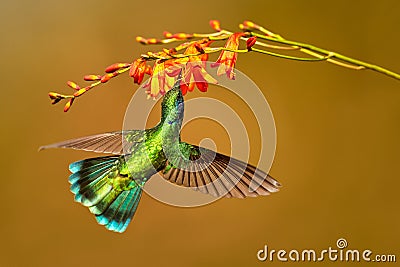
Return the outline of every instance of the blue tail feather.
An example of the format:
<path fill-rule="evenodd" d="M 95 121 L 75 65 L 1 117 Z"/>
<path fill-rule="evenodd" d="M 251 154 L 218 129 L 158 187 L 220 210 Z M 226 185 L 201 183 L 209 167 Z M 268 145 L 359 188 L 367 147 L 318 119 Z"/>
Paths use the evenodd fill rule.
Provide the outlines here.
<path fill-rule="evenodd" d="M 90 168 L 78 171 L 70 175 L 69 180 L 70 183 L 72 184 L 78 181 L 78 179 L 80 183 L 83 183 L 87 181 L 91 181 L 95 179 L 110 167 L 110 163 L 106 163 L 108 164 L 100 164 Z"/>
<path fill-rule="evenodd" d="M 99 215 L 103 213 L 110 205 L 111 202 L 118 197 L 119 194 L 120 193 L 114 190 L 113 190 L 108 194 L 96 204 L 92 206 L 89 207 L 90 212 L 96 215 Z"/>
<path fill-rule="evenodd" d="M 69 170 L 73 173 L 74 173 L 83 169 L 88 170 L 93 169 L 91 168 L 96 169 L 97 166 L 106 164 L 110 164 L 118 160 L 120 158 L 117 156 L 112 156 L 108 157 L 100 157 L 87 159 L 75 162 L 70 164 L 69 166 Z"/>
<path fill-rule="evenodd" d="M 97 204 L 105 198 L 109 193 L 113 191 L 113 186 L 107 182 L 107 177 L 105 177 L 93 184 L 81 189 L 82 200 L 81 202 L 84 206 L 89 207 L 93 206 Z"/>
<path fill-rule="evenodd" d="M 142 190 L 136 190 L 133 195 L 131 200 L 128 206 L 127 211 L 121 221 L 120 226 L 120 231 L 123 232 L 128 226 L 136 210 L 140 200 L 142 192 Z"/>
<path fill-rule="evenodd" d="M 129 193 L 128 191 L 124 191 L 115 199 L 105 212 L 101 215 L 99 216 L 102 216 L 106 218 L 106 223 L 105 227 L 110 230 L 115 231 L 114 226 L 117 222 L 117 221 L 116 217 L 118 213 L 121 213 L 121 207 L 123 204 Z"/>
<path fill-rule="evenodd" d="M 99 224 L 104 225 L 109 230 L 121 233 L 125 231 L 135 212 L 141 197 L 142 189 L 139 185 L 129 191 L 125 191 L 119 195 L 115 201 L 110 205 L 106 211 L 99 215 L 96 215 L 96 218 Z"/>
<path fill-rule="evenodd" d="M 134 190 L 133 192 L 131 191 L 129 195 L 125 201 L 122 207 L 123 213 L 120 214 L 115 218 L 118 219 L 118 226 L 116 227 L 116 231 L 124 232 L 127 226 L 126 221 L 129 221 L 136 210 L 138 204 L 141 196 L 142 190 L 139 186 L 138 188 L 140 190 Z M 125 223 L 126 225 L 124 228 Z"/>
<path fill-rule="evenodd" d="M 71 173 L 69 180 L 71 184 L 71 190 L 75 195 L 75 200 L 88 207 L 91 212 L 95 215 L 98 223 L 105 226 L 109 230 L 117 232 L 124 232 L 133 216 L 139 203 L 143 188 L 134 181 L 127 181 L 129 185 L 126 190 L 120 188 L 126 188 L 113 185 L 124 179 L 127 180 L 127 177 L 122 177 L 116 172 L 118 165 L 123 161 L 123 157 L 115 156 L 109 156 L 107 157 L 101 157 L 83 160 L 70 164 Z"/>

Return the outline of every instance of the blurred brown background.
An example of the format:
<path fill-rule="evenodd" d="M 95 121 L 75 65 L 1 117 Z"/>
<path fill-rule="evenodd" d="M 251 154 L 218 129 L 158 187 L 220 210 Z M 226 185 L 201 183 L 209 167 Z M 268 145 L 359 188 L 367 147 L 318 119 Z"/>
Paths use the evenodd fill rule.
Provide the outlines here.
<path fill-rule="evenodd" d="M 110 63 L 131 61 L 145 51 L 159 48 L 142 46 L 134 42 L 135 35 L 160 36 L 165 29 L 174 32 L 209 32 L 208 20 L 220 19 L 223 27 L 234 30 L 244 19 L 250 19 L 290 39 L 307 42 L 392 69 L 400 72 L 399 51 L 400 2 L 396 0 L 386 1 L 183 1 L 2 1 L 1 6 L 1 76 L 2 178 L 0 198 L 2 204 L 0 230 L 1 237 L 0 266 L 248 266 L 284 264 L 277 262 L 258 262 L 255 253 L 266 244 L 273 249 L 324 249 L 335 244 L 339 237 L 347 238 L 350 248 L 370 249 L 376 253 L 396 254 L 399 259 L 399 157 L 400 81 L 369 71 L 353 71 L 325 63 L 301 63 L 255 54 L 240 55 L 237 66 L 257 83 L 270 103 L 277 126 L 277 151 L 271 173 L 284 184 L 282 191 L 271 196 L 245 200 L 225 199 L 204 207 L 188 209 L 168 206 L 144 195 L 134 219 L 127 231 L 121 235 L 110 232 L 99 226 L 86 208 L 74 202 L 68 187 L 68 163 L 93 155 L 85 152 L 61 150 L 37 152 L 38 146 L 74 137 L 120 129 L 126 105 L 137 88 L 125 75 L 79 99 L 68 113 L 64 114 L 61 105 L 51 106 L 47 97 L 48 91 L 70 92 L 64 83 L 68 80 L 81 81 L 84 74 L 101 73 Z M 194 142 L 199 138 L 196 134 L 187 128 L 184 136 Z M 324 266 L 339 266 L 346 263 L 324 261 Z M 218 136 L 210 134 L 218 145 Z"/>

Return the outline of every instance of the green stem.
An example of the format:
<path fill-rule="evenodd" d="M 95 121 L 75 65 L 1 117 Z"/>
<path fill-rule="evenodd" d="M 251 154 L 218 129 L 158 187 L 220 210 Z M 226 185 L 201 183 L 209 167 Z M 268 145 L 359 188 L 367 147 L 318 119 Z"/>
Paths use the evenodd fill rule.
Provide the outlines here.
<path fill-rule="evenodd" d="M 331 55 L 324 56 L 320 56 L 315 58 L 304 58 L 285 55 L 268 51 L 262 50 L 263 49 L 252 48 L 251 50 L 245 49 L 232 49 L 224 47 L 220 47 L 216 48 L 209 48 L 205 49 L 204 53 L 209 54 L 218 52 L 223 51 L 227 51 L 237 53 L 247 53 L 252 51 L 255 52 L 269 55 L 281 58 L 300 61 L 307 61 L 309 62 L 330 60 Z M 200 56 L 202 53 L 198 52 L 200 53 L 190 54 L 172 54 L 167 57 L 159 56 L 153 53 L 150 58 L 149 56 L 150 55 L 143 55 L 143 57 L 156 59 L 166 60 L 174 58 L 178 59 L 179 58 L 183 58 L 196 56 Z"/>
<path fill-rule="evenodd" d="M 218 32 L 205 34 L 201 33 L 195 33 L 191 34 L 194 36 L 192 37 L 204 38 L 208 38 L 212 37 L 210 38 L 216 37 L 222 35 L 223 35 L 226 33 L 222 31 L 223 32 Z"/>
<path fill-rule="evenodd" d="M 278 43 L 289 45 L 293 47 L 300 47 L 300 51 L 315 56 L 317 55 L 313 52 L 324 54 L 330 58 L 326 60 L 336 64 L 341 65 L 347 67 L 358 69 L 370 69 L 386 75 L 393 78 L 400 80 L 400 74 L 394 72 L 373 64 L 354 59 L 335 52 L 330 51 L 316 47 L 315 46 L 294 41 L 287 40 L 281 37 L 279 39 L 252 32 L 250 34 L 258 38 Z M 332 58 L 335 58 L 347 63 L 352 64 L 356 66 L 347 65 L 338 61 L 336 61 Z M 321 54 L 320 57 L 324 57 Z"/>
<path fill-rule="evenodd" d="M 293 60 L 302 61 L 323 61 L 328 60 L 330 56 L 326 56 L 318 58 L 304 58 L 296 57 L 285 55 L 280 54 L 267 51 L 259 49 L 253 48 L 250 50 L 252 51 L 269 55 L 277 57 L 282 58 Z"/>

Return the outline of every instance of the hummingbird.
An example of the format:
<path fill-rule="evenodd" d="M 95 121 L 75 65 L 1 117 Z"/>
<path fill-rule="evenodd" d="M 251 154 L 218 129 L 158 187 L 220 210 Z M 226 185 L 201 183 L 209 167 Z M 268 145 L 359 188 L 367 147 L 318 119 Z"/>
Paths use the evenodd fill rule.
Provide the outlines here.
<path fill-rule="evenodd" d="M 159 172 L 162 177 L 174 184 L 186 187 L 218 197 L 228 197 L 243 198 L 269 194 L 278 191 L 281 184 L 269 175 L 254 166 L 239 160 L 202 147 L 181 141 L 180 132 L 184 115 L 184 101 L 178 81 L 164 96 L 162 102 L 161 120 L 155 127 L 143 130 L 128 130 L 98 134 L 65 141 L 40 147 L 39 150 L 54 148 L 66 148 L 112 154 L 110 155 L 86 159 L 69 164 L 69 169 L 72 174 L 69 176 L 70 190 L 75 196 L 75 201 L 89 208 L 90 212 L 94 214 L 98 223 L 105 226 L 109 230 L 121 233 L 126 230 L 133 217 L 139 203 L 145 183 L 154 175 Z"/>

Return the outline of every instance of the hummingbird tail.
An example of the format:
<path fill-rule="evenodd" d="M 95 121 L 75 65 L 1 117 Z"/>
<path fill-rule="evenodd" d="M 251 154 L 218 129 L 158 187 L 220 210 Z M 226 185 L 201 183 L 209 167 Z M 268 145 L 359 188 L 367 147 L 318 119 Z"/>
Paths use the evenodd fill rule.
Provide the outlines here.
<path fill-rule="evenodd" d="M 75 200 L 87 207 L 96 217 L 97 222 L 105 227 L 109 230 L 121 233 L 125 231 L 133 216 L 139 203 L 142 192 L 142 187 L 132 179 L 119 173 L 119 166 L 123 160 L 123 156 L 107 156 L 87 159 L 70 164 L 69 168 L 72 173 L 69 178 L 71 185 L 71 190 L 75 195 Z"/>

